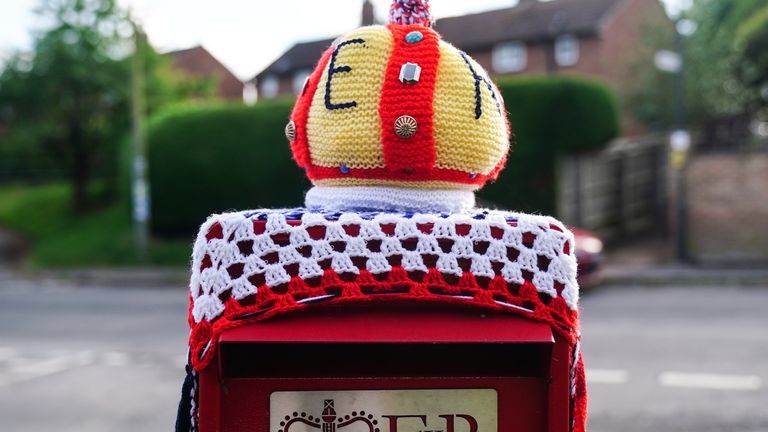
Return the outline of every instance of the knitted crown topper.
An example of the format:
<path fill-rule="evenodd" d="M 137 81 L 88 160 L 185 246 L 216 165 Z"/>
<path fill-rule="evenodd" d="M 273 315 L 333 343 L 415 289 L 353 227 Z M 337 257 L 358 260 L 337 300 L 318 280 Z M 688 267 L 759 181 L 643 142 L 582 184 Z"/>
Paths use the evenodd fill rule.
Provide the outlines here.
<path fill-rule="evenodd" d="M 480 65 L 467 55 L 443 40 L 432 28 L 427 0 L 395 0 L 390 9 L 390 25 L 359 28 L 337 39 L 323 55 L 314 71 L 307 80 L 294 108 L 286 132 L 295 159 L 315 186 L 325 188 L 356 187 L 383 187 L 404 190 L 447 190 L 474 191 L 497 177 L 505 162 L 509 144 L 509 128 L 501 94 Z"/>

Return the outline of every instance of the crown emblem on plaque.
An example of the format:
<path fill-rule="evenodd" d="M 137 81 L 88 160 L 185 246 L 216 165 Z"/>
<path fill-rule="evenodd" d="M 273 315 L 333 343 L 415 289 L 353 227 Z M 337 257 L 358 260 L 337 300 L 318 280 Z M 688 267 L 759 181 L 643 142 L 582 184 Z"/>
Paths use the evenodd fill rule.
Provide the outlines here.
<path fill-rule="evenodd" d="M 323 411 L 319 417 L 307 414 L 306 412 L 293 412 L 292 415 L 286 415 L 283 421 L 280 422 L 280 429 L 276 432 L 290 432 L 292 426 L 298 423 L 321 430 L 321 432 L 335 432 L 354 424 L 362 424 L 368 427 L 368 432 L 381 432 L 377 426 L 378 422 L 373 415 L 364 411 L 354 411 L 350 414 L 341 416 L 336 413 L 333 399 L 326 399 L 324 403 Z"/>

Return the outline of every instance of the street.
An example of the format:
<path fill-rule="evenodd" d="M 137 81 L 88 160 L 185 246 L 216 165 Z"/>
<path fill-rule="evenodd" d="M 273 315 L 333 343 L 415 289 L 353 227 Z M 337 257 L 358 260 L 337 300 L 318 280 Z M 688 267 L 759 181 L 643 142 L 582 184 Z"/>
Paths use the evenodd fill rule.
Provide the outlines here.
<path fill-rule="evenodd" d="M 768 287 L 724 288 L 688 286 L 684 287 L 654 287 L 630 288 L 608 287 L 584 296 L 581 305 L 584 352 L 589 385 L 591 430 L 597 432 L 622 431 L 684 431 L 707 432 L 712 431 L 747 432 L 768 431 L 768 341 Z"/>
<path fill-rule="evenodd" d="M 117 431 L 171 431 L 182 380 L 186 335 L 186 293 L 183 287 L 146 289 L 75 287 L 55 281 L 32 281 L 0 271 L 0 430 L 18 432 L 63 431 L 92 432 Z M 595 432 L 630 431 L 714 431 L 747 432 L 768 431 L 768 291 L 768 287 L 732 288 L 696 287 L 613 287 L 589 291 L 582 299 L 582 327 L 590 396 L 590 430 Z"/>

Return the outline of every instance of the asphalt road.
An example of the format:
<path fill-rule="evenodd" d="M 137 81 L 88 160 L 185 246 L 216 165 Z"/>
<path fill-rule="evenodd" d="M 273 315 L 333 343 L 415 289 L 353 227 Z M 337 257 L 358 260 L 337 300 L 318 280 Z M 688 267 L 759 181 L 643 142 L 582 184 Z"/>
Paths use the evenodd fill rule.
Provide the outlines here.
<path fill-rule="evenodd" d="M 0 431 L 39 432 L 171 431 L 181 383 L 186 334 L 186 294 L 183 288 L 144 289 L 89 287 L 72 287 L 58 282 L 23 280 L 0 271 Z M 582 301 L 583 334 L 590 389 L 590 430 L 594 432 L 632 431 L 753 432 L 768 430 L 768 287 L 744 288 L 666 287 L 649 288 L 607 287 L 587 294 Z"/>

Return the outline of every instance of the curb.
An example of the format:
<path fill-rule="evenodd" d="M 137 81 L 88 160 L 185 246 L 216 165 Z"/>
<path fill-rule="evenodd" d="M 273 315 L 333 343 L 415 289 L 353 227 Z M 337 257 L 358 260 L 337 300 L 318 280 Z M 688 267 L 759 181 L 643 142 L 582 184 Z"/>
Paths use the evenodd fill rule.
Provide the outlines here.
<path fill-rule="evenodd" d="M 768 287 L 768 269 L 736 269 L 732 268 L 726 269 L 709 269 L 693 267 L 669 266 L 661 266 L 636 269 L 606 268 L 602 273 L 601 285 L 661 286 L 666 285 L 734 286 Z"/>
<path fill-rule="evenodd" d="M 28 276 L 33 279 L 54 280 L 64 282 L 70 285 L 81 287 L 122 288 L 135 288 L 186 289 L 189 282 L 189 270 L 185 268 L 145 268 L 89 269 L 46 270 L 29 274 L 21 273 L 22 276 Z"/>

